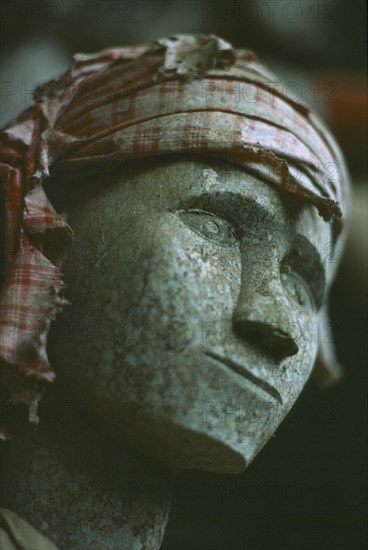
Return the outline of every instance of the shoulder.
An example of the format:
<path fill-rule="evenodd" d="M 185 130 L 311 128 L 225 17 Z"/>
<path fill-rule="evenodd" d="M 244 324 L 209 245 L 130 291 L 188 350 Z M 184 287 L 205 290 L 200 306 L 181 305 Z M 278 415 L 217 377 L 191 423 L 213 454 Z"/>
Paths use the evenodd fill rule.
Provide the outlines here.
<path fill-rule="evenodd" d="M 57 546 L 48 539 L 42 534 L 31 526 L 28 522 L 24 520 L 17 514 L 5 508 L 0 508 L 0 548 L 3 550 L 58 550 Z"/>

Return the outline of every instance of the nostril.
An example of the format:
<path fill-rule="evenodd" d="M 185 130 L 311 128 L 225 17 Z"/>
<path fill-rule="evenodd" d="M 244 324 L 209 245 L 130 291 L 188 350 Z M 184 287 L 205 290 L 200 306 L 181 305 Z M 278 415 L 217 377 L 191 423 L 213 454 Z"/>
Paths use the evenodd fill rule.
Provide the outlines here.
<path fill-rule="evenodd" d="M 265 350 L 277 360 L 294 355 L 299 351 L 297 344 L 291 336 L 278 328 L 276 328 L 270 324 L 257 321 L 241 320 L 234 321 L 235 331 L 241 338 Z"/>
<path fill-rule="evenodd" d="M 293 338 L 284 332 L 277 329 L 272 329 L 272 339 L 274 343 L 274 351 L 281 356 L 280 358 L 292 356 L 298 353 L 299 348 Z"/>

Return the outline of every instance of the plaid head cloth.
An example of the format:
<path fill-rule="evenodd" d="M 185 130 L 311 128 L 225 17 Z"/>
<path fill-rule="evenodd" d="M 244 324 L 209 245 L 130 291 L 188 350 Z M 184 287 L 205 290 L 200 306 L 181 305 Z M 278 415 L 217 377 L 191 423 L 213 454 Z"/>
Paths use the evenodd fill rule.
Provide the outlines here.
<path fill-rule="evenodd" d="M 234 47 L 216 35 L 178 34 L 144 45 L 111 48 L 92 54 L 77 54 L 65 74 L 37 88 L 34 95 L 34 104 L 3 130 L 0 136 L 0 179 L 3 198 L 4 224 L 0 327 L 1 392 L 3 401 L 28 403 L 33 412 L 41 395 L 42 381 L 52 381 L 55 376 L 46 354 L 47 335 L 51 321 L 67 301 L 59 295 L 63 285 L 61 268 L 67 250 L 73 239 L 73 233 L 63 217 L 55 211 L 44 191 L 51 164 L 75 177 L 88 166 L 172 153 L 195 153 L 212 155 L 232 162 L 280 189 L 314 205 L 326 222 L 331 222 L 333 242 L 342 242 L 343 226 L 349 200 L 349 182 L 342 155 L 332 136 L 318 118 L 301 101 L 289 98 L 278 78 L 262 66 L 251 51 Z M 324 372 L 333 377 L 337 371 L 332 350 L 320 349 Z M 50 254 L 47 243 L 51 232 L 60 240 L 58 254 Z M 4 428 L 0 435 L 5 439 L 7 434 Z"/>

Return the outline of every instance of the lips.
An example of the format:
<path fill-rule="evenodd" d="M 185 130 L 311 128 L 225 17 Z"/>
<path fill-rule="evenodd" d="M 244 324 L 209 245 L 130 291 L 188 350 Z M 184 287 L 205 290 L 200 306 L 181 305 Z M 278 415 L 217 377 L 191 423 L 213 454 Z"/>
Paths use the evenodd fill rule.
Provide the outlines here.
<path fill-rule="evenodd" d="M 275 400 L 281 405 L 283 405 L 282 397 L 278 391 L 271 385 L 265 381 L 259 378 L 252 373 L 244 367 L 239 365 L 231 360 L 220 355 L 210 350 L 206 350 L 205 354 L 211 357 L 229 368 L 255 385 L 270 396 Z"/>

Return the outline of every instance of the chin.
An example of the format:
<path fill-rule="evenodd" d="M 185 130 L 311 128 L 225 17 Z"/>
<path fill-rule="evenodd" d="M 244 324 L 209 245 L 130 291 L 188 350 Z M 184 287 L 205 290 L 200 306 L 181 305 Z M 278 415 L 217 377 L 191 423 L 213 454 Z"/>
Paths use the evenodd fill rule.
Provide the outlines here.
<path fill-rule="evenodd" d="M 247 423 L 244 419 L 241 423 L 236 418 L 232 421 L 227 421 L 227 428 L 224 430 L 222 419 L 214 420 L 209 424 L 194 428 L 190 420 L 182 419 L 180 423 L 177 419 L 162 419 L 146 418 L 140 415 L 132 425 L 124 430 L 124 437 L 139 451 L 170 466 L 174 469 L 190 469 L 229 474 L 241 473 L 249 464 L 271 437 L 278 426 L 268 424 L 266 418 L 260 419 L 257 424 Z"/>
<path fill-rule="evenodd" d="M 133 422 L 118 425 L 121 434 L 136 448 L 143 453 L 169 465 L 175 469 L 191 469 L 233 474 L 242 472 L 274 433 L 286 413 L 285 408 L 277 401 L 247 380 L 226 368 L 215 368 L 211 361 L 198 358 L 193 369 L 193 355 L 186 358 L 184 352 L 177 361 L 175 367 L 166 372 L 165 383 L 160 386 L 154 383 L 145 385 L 144 393 L 140 394 L 139 403 Z M 126 395 L 132 395 L 126 386 Z"/>

